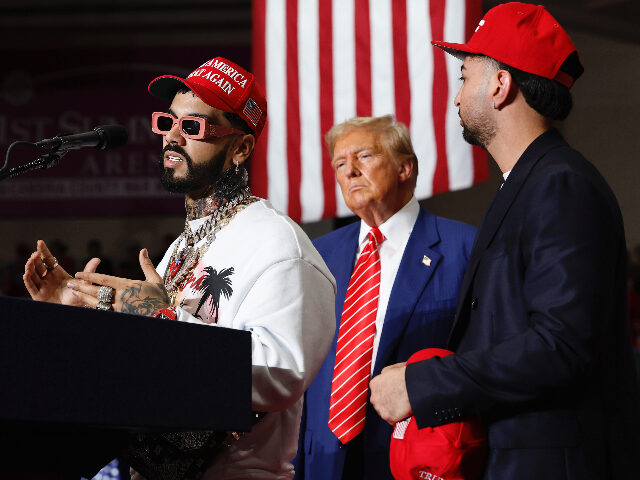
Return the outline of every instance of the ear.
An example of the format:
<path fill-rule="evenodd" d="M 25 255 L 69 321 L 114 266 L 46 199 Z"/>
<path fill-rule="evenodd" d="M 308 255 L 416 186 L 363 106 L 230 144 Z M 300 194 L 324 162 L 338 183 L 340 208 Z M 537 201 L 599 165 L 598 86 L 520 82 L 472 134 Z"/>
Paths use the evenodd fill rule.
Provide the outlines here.
<path fill-rule="evenodd" d="M 513 98 L 512 92 L 515 88 L 515 84 L 510 73 L 505 70 L 498 70 L 494 76 L 493 82 L 494 88 L 492 98 L 494 108 L 499 110 L 510 103 L 509 99 Z"/>
<path fill-rule="evenodd" d="M 399 177 L 398 177 L 401 182 L 404 182 L 408 180 L 412 177 L 414 168 L 414 163 L 412 157 L 406 157 L 401 159 L 398 165 L 399 171 Z"/>
<path fill-rule="evenodd" d="M 256 140 L 253 134 L 246 134 L 237 139 L 231 150 L 232 154 L 231 159 L 233 163 L 239 165 L 245 162 L 249 157 L 253 151 L 255 146 Z"/>

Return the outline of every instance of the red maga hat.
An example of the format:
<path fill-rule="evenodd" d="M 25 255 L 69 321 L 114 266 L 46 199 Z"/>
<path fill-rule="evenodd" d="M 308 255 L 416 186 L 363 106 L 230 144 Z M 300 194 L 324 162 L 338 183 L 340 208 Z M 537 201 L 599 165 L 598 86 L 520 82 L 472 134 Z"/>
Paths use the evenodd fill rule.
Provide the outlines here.
<path fill-rule="evenodd" d="M 499 5 L 489 10 L 481 21 L 467 44 L 460 44 L 437 41 L 430 43 L 463 60 L 466 54 L 482 54 L 522 71 L 557 81 L 569 89 L 584 70 L 579 59 L 576 48 L 568 34 L 543 6 L 514 2 Z M 575 52 L 575 61 L 571 68 L 561 69 L 566 59 Z"/>
<path fill-rule="evenodd" d="M 434 427 L 418 429 L 414 416 L 396 424 L 390 443 L 390 465 L 392 474 L 396 480 L 473 480 L 481 477 L 486 460 L 487 443 L 485 430 L 478 417 Z M 453 353 L 447 350 L 431 348 L 416 352 L 407 360 L 408 364 L 434 357 L 443 357 Z"/>
<path fill-rule="evenodd" d="M 217 57 L 204 63 L 185 78 L 169 75 L 157 77 L 149 84 L 148 89 L 152 95 L 171 101 L 178 89 L 185 86 L 192 90 L 205 104 L 224 111 L 238 114 L 248 125 L 253 131 L 257 139 L 265 123 L 267 114 L 267 102 L 263 88 L 257 83 L 253 75 L 236 64 L 221 57 Z"/>

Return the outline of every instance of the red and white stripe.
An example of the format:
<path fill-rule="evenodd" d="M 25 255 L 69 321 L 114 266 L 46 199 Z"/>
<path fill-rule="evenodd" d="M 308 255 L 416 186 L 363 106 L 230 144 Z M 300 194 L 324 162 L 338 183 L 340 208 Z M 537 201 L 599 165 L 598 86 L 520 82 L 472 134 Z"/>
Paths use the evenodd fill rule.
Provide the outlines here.
<path fill-rule="evenodd" d="M 350 215 L 335 180 L 324 138 L 331 126 L 353 117 L 392 114 L 409 126 L 418 158 L 420 173 L 415 195 L 420 199 L 445 191 L 465 188 L 488 177 L 487 155 L 463 142 L 457 112 L 453 100 L 459 86 L 460 62 L 430 45 L 431 39 L 464 42 L 481 17 L 481 0 L 253 0 L 253 72 L 266 89 L 268 102 L 268 123 L 262 134 L 252 161 L 251 186 L 256 195 L 269 198 L 276 208 L 286 212 L 296 221 L 309 222 L 329 217 Z"/>
<path fill-rule="evenodd" d="M 347 290 L 339 327 L 329 409 L 329 427 L 344 445 L 363 430 L 365 417 L 374 338 L 376 331 L 375 323 L 377 311 L 381 270 L 378 246 L 385 238 L 377 228 L 372 228 L 369 234 L 369 240 L 362 252 L 354 268 Z"/>

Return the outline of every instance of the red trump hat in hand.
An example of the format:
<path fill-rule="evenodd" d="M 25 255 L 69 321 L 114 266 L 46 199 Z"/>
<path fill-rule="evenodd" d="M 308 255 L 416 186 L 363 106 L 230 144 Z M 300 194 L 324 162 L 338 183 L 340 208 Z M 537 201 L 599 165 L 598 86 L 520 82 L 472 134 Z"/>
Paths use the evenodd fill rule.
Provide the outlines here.
<path fill-rule="evenodd" d="M 390 449 L 390 465 L 392 474 L 396 480 L 474 480 L 481 477 L 486 459 L 486 432 L 478 417 L 435 427 L 418 428 L 414 417 L 410 417 L 396 424 L 391 438 Z M 408 359 L 407 364 L 425 360 L 432 357 L 443 357 L 453 353 L 447 350 L 432 348 L 416 352 Z"/>

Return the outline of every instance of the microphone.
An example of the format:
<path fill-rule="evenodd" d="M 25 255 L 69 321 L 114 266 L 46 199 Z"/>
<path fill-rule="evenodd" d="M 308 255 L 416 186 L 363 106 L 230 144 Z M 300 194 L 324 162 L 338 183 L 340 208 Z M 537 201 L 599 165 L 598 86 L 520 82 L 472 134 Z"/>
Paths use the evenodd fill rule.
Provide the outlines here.
<path fill-rule="evenodd" d="M 94 128 L 92 131 L 80 133 L 59 135 L 53 138 L 39 141 L 34 144 L 36 147 L 53 151 L 78 149 L 86 147 L 94 147 L 99 150 L 103 150 L 120 147 L 126 144 L 128 139 L 128 135 L 125 127 L 118 125 L 102 125 Z"/>

